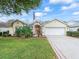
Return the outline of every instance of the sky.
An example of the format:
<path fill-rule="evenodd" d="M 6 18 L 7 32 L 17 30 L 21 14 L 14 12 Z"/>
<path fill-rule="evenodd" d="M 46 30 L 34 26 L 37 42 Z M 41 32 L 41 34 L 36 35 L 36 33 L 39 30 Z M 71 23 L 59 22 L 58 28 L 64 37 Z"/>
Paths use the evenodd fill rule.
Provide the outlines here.
<path fill-rule="evenodd" d="M 8 16 L 4 15 L 0 15 L 0 20 L 5 22 L 11 19 L 18 19 L 24 21 L 25 22 L 29 21 L 27 22 L 33 22 L 33 12 L 35 12 L 35 18 L 41 21 L 48 21 L 56 19 L 66 21 L 76 20 L 74 21 L 79 20 L 79 0 L 42 0 L 40 6 L 37 8 L 33 10 L 29 10 L 31 11 L 27 14 L 24 12 L 23 11 L 22 15 L 12 15 Z"/>

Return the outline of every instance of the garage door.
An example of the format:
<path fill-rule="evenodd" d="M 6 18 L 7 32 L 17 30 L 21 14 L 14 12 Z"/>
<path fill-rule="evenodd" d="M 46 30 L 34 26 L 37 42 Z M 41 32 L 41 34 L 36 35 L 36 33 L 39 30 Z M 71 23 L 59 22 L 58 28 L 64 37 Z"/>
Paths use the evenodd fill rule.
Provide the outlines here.
<path fill-rule="evenodd" d="M 65 35 L 65 28 L 45 28 L 44 30 L 44 34 L 47 35 Z"/>

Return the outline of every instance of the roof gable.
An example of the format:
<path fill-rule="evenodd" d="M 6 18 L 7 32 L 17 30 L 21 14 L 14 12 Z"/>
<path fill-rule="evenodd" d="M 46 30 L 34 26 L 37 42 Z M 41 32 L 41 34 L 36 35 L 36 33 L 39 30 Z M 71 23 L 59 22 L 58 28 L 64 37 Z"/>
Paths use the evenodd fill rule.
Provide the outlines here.
<path fill-rule="evenodd" d="M 23 25 L 27 25 L 26 24 L 19 20 L 10 20 L 7 22 L 0 22 L 0 28 L 7 28 L 13 26 L 13 25 L 15 22 L 19 22 L 23 24 Z"/>
<path fill-rule="evenodd" d="M 14 23 L 19 22 L 23 24 L 23 25 L 27 25 L 26 24 L 19 20 L 17 20 L 13 21 L 10 25 L 11 26 L 13 26 Z"/>
<path fill-rule="evenodd" d="M 64 27 L 69 26 L 67 24 L 62 21 L 56 19 L 54 20 L 53 20 L 45 24 L 44 27 Z"/>

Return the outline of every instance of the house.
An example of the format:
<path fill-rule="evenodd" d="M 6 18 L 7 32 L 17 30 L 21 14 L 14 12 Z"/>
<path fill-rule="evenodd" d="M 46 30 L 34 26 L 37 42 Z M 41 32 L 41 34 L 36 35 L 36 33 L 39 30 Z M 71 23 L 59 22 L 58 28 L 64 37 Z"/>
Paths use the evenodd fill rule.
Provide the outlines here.
<path fill-rule="evenodd" d="M 71 31 L 78 31 L 79 29 L 79 21 L 69 21 L 68 24 L 70 29 L 68 30 Z"/>
<path fill-rule="evenodd" d="M 0 22 L 0 32 L 7 32 L 9 30 L 8 25 L 8 24 L 4 22 Z"/>
<path fill-rule="evenodd" d="M 50 21 L 44 24 L 42 30 L 44 35 L 66 35 L 66 32 L 69 31 L 69 26 L 64 22 L 56 19 L 51 21 Z"/>
<path fill-rule="evenodd" d="M 66 35 L 66 32 L 69 31 L 79 31 L 79 21 L 73 21 L 65 22 L 67 21 L 62 21 L 55 19 L 56 20 L 48 21 L 44 22 L 42 28 L 43 35 Z"/>
<path fill-rule="evenodd" d="M 62 21 L 55 19 L 56 20 L 42 22 L 38 20 L 34 20 L 34 21 L 30 26 L 33 32 L 33 35 L 36 36 L 37 36 L 37 34 L 36 30 L 40 29 L 39 33 L 40 31 L 40 35 L 62 35 L 66 35 L 66 32 L 69 31 L 77 31 L 79 28 L 78 22 L 79 23 L 78 21 L 73 23 L 72 22 L 68 23 L 69 22 Z M 19 20 L 9 20 L 9 21 L 5 23 L 3 22 L 0 23 L 0 32 L 4 32 L 9 31 L 9 35 L 10 34 L 13 36 L 14 35 L 17 28 L 22 27 L 28 25 L 23 22 Z M 70 24 L 71 23 L 73 24 Z M 43 34 L 41 34 L 41 33 L 42 33 Z"/>
<path fill-rule="evenodd" d="M 5 23 L 3 22 L 0 23 L 0 32 L 4 32 L 9 31 L 9 33 L 12 37 L 14 35 L 17 28 L 25 26 L 26 24 L 19 20 L 13 20 L 15 21 L 11 20 Z"/>

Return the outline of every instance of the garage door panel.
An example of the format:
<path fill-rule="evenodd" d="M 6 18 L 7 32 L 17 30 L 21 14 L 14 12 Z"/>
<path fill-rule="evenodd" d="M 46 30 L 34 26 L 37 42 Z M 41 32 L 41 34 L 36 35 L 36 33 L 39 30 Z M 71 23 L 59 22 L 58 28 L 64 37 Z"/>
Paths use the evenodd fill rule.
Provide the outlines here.
<path fill-rule="evenodd" d="M 44 30 L 44 34 L 47 35 L 65 35 L 65 28 L 45 28 Z"/>

